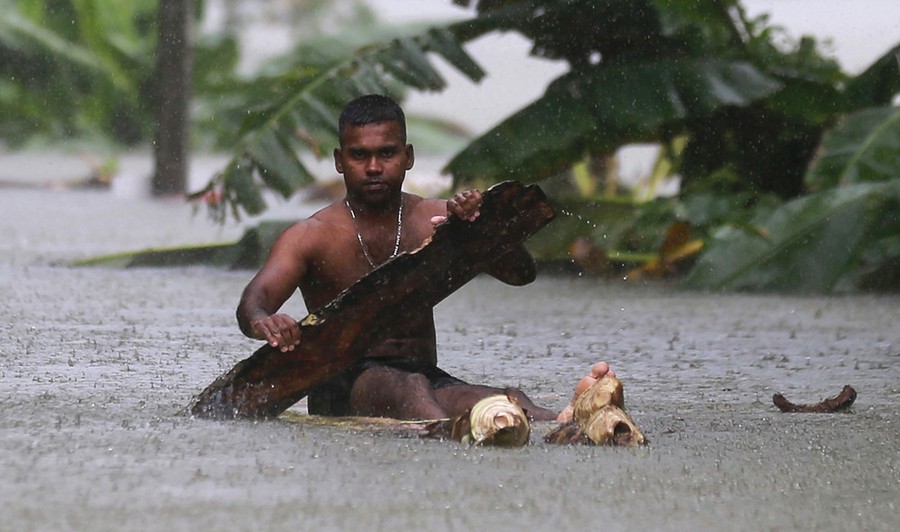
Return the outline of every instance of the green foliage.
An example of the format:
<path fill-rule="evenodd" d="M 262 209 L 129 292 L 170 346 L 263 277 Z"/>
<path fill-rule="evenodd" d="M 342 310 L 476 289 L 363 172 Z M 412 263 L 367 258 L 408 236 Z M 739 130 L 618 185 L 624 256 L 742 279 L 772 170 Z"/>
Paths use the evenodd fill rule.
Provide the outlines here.
<path fill-rule="evenodd" d="M 635 236 L 629 221 L 637 219 L 641 206 L 629 201 L 605 198 L 555 197 L 553 203 L 559 215 L 552 225 L 533 236 L 528 243 L 529 248 L 536 257 L 543 259 L 557 259 L 568 256 L 571 243 L 580 237 L 585 237 L 598 244 L 604 249 L 612 249 L 632 251 L 646 251 L 650 246 L 631 245 L 641 238 Z"/>
<path fill-rule="evenodd" d="M 877 61 L 858 76 L 848 80 L 845 92 L 846 102 L 844 110 L 849 111 L 870 107 L 874 107 L 890 105 L 900 90 L 900 42 L 881 56 Z"/>
<path fill-rule="evenodd" d="M 460 184 L 476 178 L 538 180 L 559 172 L 586 154 L 610 154 L 623 144 L 657 141 L 687 121 L 701 119 L 724 107 L 745 106 L 779 89 L 779 84 L 748 63 L 697 58 L 685 58 L 670 60 L 657 60 L 571 72 L 553 82 L 543 97 L 506 120 L 454 157 L 446 168 Z"/>
<path fill-rule="evenodd" d="M 845 80 L 834 62 L 822 59 L 815 51 L 814 42 L 806 38 L 790 52 L 779 51 L 773 43 L 777 30 L 766 25 L 766 19 L 746 20 L 738 2 L 630 0 L 626 2 L 609 1 L 529 2 L 478 2 L 481 15 L 498 21 L 494 29 L 516 30 L 535 40 L 535 55 L 568 60 L 572 70 L 551 84 L 543 97 L 513 115 L 457 155 L 445 169 L 454 175 L 456 185 L 471 184 L 477 180 L 509 178 L 539 180 L 557 174 L 585 156 L 609 155 L 622 145 L 637 142 L 666 142 L 675 137 L 687 138 L 687 145 L 671 170 L 681 175 L 686 191 L 715 175 L 741 175 L 742 187 L 760 194 L 774 193 L 788 199 L 802 192 L 802 175 L 824 128 L 834 116 L 840 97 L 835 85 Z"/>
<path fill-rule="evenodd" d="M 725 224 L 716 229 L 703 255 L 686 280 L 686 286 L 709 289 L 775 290 L 784 291 L 825 292 L 859 290 L 900 291 L 900 124 L 900 108 L 871 108 L 850 114 L 825 138 L 819 155 L 807 175 L 807 184 L 817 191 L 776 207 L 758 207 L 750 211 L 754 216 L 744 224 Z"/>
<path fill-rule="evenodd" d="M 440 91 L 445 85 L 433 61 L 439 56 L 475 82 L 485 75 L 463 45 L 490 32 L 518 32 L 533 42 L 532 55 L 567 61 L 570 70 L 551 83 L 543 95 L 464 148 L 447 165 L 456 186 L 487 185 L 510 178 L 545 184 L 564 215 L 533 242 L 543 257 L 567 258 L 571 242 L 582 238 L 612 254 L 656 252 L 673 222 L 689 221 L 693 238 L 707 238 L 707 245 L 685 284 L 708 289 L 766 289 L 819 291 L 899 288 L 900 229 L 897 184 L 900 179 L 900 115 L 893 103 L 900 92 L 899 43 L 859 76 L 848 76 L 806 36 L 794 42 L 764 17 L 749 20 L 737 0 L 478 0 L 474 18 L 444 26 L 384 33 L 352 32 L 339 38 L 311 39 L 286 56 L 267 64 L 257 76 L 246 79 L 233 76 L 238 54 L 234 40 L 226 36 L 200 42 L 195 52 L 195 115 L 203 144 L 232 146 L 233 159 L 194 199 L 204 199 L 216 220 L 264 211 L 270 190 L 285 198 L 313 179 L 305 160 L 326 155 L 337 142 L 336 121 L 345 102 L 373 91 L 401 97 L 405 90 Z M 147 91 L 153 78 L 150 62 L 155 38 L 153 0 L 0 0 L 0 71 L 0 108 L 8 118 L 0 126 L 0 134 L 11 143 L 37 133 L 58 137 L 102 131 L 125 143 L 147 138 Z M 664 147 L 654 180 L 667 173 L 681 177 L 679 196 L 644 203 L 628 197 L 597 196 L 583 161 L 607 160 L 622 145 L 653 141 Z M 569 178 L 572 165 L 580 165 L 581 197 Z"/>
<path fill-rule="evenodd" d="M 827 190 L 788 202 L 771 213 L 752 220 L 751 228 L 725 225 L 715 232 L 704 253 L 685 280 L 686 286 L 706 289 L 747 290 L 769 290 L 785 292 L 827 292 L 865 289 L 900 290 L 900 178 L 886 182 L 857 184 Z"/>
<path fill-rule="evenodd" d="M 874 107 L 887 105 L 900 90 L 896 46 L 861 75 L 851 79 L 832 61 L 818 55 L 813 39 L 803 37 L 792 50 L 780 49 L 773 43 L 780 30 L 767 26 L 765 18 L 749 21 L 735 2 L 657 2 L 658 24 L 647 15 L 642 2 L 629 3 L 636 16 L 624 17 L 591 48 L 582 39 L 552 41 L 551 46 L 536 46 L 535 53 L 569 60 L 573 69 L 550 86 L 543 97 L 512 116 L 462 151 L 448 166 L 459 184 L 510 178 L 533 180 L 564 177 L 563 169 L 587 156 L 607 155 L 625 143 L 656 141 L 668 146 L 675 137 L 687 139 L 683 149 L 665 154 L 673 171 L 683 178 L 679 197 L 636 207 L 611 225 L 609 209 L 593 200 L 566 200 L 565 208 L 574 218 L 549 230 L 565 242 L 586 237 L 613 256 L 615 250 L 640 251 L 657 250 L 666 226 L 678 220 L 689 220 L 697 236 L 714 235 L 686 286 L 726 289 L 833 290 L 860 289 L 898 289 L 896 201 L 891 188 L 856 196 L 850 191 L 828 189 L 854 183 L 898 180 L 900 173 L 896 108 Z M 676 69 L 689 62 L 722 65 L 748 65 L 759 84 L 734 77 L 730 84 L 709 70 L 692 78 Z M 581 16 L 590 21 L 589 9 L 601 13 L 604 1 L 582 6 Z M 701 79 L 695 92 L 669 80 Z M 550 27 L 524 24 L 522 32 L 531 36 Z M 808 187 L 836 196 L 804 196 Z M 645 42 L 634 45 L 628 35 L 647 34 Z M 735 87 L 752 90 L 729 101 Z M 573 21 L 568 30 L 590 31 Z M 588 54 L 599 54 L 601 61 L 582 60 Z M 510 1 L 488 9 L 509 9 Z M 590 82 L 606 81 L 592 92 Z M 810 171 L 810 163 L 818 152 L 818 163 Z M 568 248 L 557 244 L 558 257 Z M 838 122 L 836 130 L 821 138 Z"/>
<path fill-rule="evenodd" d="M 400 37 L 359 48 L 353 55 L 335 58 L 319 55 L 320 61 L 305 61 L 281 74 L 262 101 L 269 104 L 246 112 L 240 128 L 240 136 L 231 162 L 202 190 L 191 195 L 192 199 L 205 199 L 213 217 L 222 221 L 229 213 L 239 217 L 241 208 L 249 214 L 257 214 L 261 208 L 260 197 L 249 192 L 247 181 L 257 175 L 261 182 L 284 197 L 289 197 L 303 185 L 314 180 L 299 154 L 305 152 L 320 156 L 329 151 L 328 147 L 337 145 L 337 122 L 340 111 L 349 99 L 371 93 L 400 94 L 400 85 L 406 85 L 421 90 L 440 90 L 446 85 L 428 54 L 439 55 L 475 82 L 485 74 L 468 55 L 448 28 L 435 28 L 416 35 Z M 243 185 L 241 194 L 229 189 L 235 182 Z"/>
<path fill-rule="evenodd" d="M 0 112 L 5 117 L 0 126 L 0 138 L 13 148 L 38 137 L 52 141 L 87 137 L 127 146 L 149 141 L 152 136 L 154 122 L 152 109 L 157 31 L 157 0 L 0 0 L 0 99 Z M 223 78 L 234 78 L 237 53 L 233 38 L 204 38 L 195 45 L 194 81 L 198 107 L 208 107 L 218 94 L 207 92 L 224 84 Z"/>
<path fill-rule="evenodd" d="M 821 153 L 814 162 L 813 166 L 806 176 L 806 186 L 814 191 L 838 186 L 857 183 L 900 179 L 900 107 L 879 107 L 865 109 L 845 116 L 838 125 L 825 136 L 821 148 Z"/>
<path fill-rule="evenodd" d="M 0 126 L 1 137 L 13 146 L 36 135 L 58 138 L 108 135 L 127 145 L 136 142 L 150 134 L 149 123 L 140 119 L 141 114 L 149 112 L 143 104 L 155 37 L 148 22 L 155 16 L 155 2 L 150 0 L 135 1 L 91 0 L 20 0 L 13 4 L 7 2 L 0 12 L 0 70 L 6 74 L 0 88 L 0 110 L 6 118 Z"/>

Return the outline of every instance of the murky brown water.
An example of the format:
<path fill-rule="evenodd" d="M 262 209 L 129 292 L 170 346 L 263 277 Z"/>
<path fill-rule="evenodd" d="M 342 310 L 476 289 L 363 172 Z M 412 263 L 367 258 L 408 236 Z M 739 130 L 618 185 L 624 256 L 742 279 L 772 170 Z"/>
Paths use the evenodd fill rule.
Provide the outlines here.
<path fill-rule="evenodd" d="M 663 530 L 783 529 L 894 530 L 900 523 L 900 297 L 796 297 L 682 294 L 665 288 L 623 288 L 575 278 L 543 278 L 530 287 L 512 289 L 490 279 L 476 280 L 436 308 L 442 365 L 462 378 L 491 384 L 520 386 L 541 403 L 561 409 L 576 379 L 594 360 L 607 359 L 624 381 L 628 408 L 653 444 L 643 449 L 552 447 L 540 443 L 518 450 L 487 449 L 288 422 L 212 422 L 177 415 L 194 394 L 258 346 L 238 333 L 232 310 L 251 273 L 202 268 L 123 270 L 67 268 L 55 264 L 100 253 L 237 238 L 240 227 L 215 228 L 180 203 L 120 198 L 103 193 L 0 189 L 0 530 L 238 529 L 561 530 L 584 528 Z M 770 402 L 776 390 L 802 403 L 836 394 L 845 383 L 855 385 L 860 396 L 851 414 L 780 415 Z"/>

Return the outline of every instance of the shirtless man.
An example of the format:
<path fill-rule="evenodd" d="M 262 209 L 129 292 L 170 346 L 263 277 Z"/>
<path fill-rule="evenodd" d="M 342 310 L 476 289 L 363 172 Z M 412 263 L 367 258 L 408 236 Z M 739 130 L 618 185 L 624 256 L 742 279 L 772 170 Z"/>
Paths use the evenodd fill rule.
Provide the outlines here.
<path fill-rule="evenodd" d="M 459 193 L 449 200 L 427 199 L 401 191 L 405 175 L 414 163 L 413 145 L 407 144 L 405 116 L 393 99 L 372 94 L 354 100 L 344 109 L 339 122 L 340 147 L 334 150 L 335 169 L 345 178 L 346 196 L 290 227 L 276 240 L 265 265 L 244 289 L 236 314 L 241 330 L 246 336 L 264 341 L 286 353 L 302 341 L 300 329 L 295 319 L 278 311 L 298 287 L 309 310 L 317 310 L 377 266 L 400 253 L 417 249 L 433 232 L 434 226 L 450 215 L 471 221 L 478 217 L 482 198 L 477 189 Z M 308 403 L 310 414 L 379 416 L 403 419 L 438 419 L 459 415 L 486 396 L 509 392 L 515 396 L 533 419 L 565 421 L 571 417 L 571 407 L 558 414 L 537 406 L 519 390 L 494 388 L 466 383 L 437 368 L 436 341 L 433 313 L 412 316 L 398 336 L 372 348 L 359 363 L 309 394 Z M 525 285 L 535 279 L 535 263 L 525 248 L 521 246 L 494 260 L 487 273 L 510 285 Z M 596 364 L 575 388 L 577 394 L 610 370 L 603 362 Z"/>

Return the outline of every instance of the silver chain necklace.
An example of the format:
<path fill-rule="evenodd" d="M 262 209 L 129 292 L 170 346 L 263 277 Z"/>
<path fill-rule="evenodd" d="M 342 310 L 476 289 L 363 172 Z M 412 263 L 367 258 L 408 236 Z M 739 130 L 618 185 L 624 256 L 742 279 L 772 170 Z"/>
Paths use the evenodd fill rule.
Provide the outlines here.
<path fill-rule="evenodd" d="M 348 199 L 345 199 L 345 203 L 349 210 L 360 246 L 367 261 L 373 269 L 377 267 L 376 266 L 362 237 L 359 228 L 356 215 Z M 397 223 L 397 229 L 394 250 L 388 260 L 396 257 L 399 251 L 402 229 L 403 198 L 401 194 Z"/>

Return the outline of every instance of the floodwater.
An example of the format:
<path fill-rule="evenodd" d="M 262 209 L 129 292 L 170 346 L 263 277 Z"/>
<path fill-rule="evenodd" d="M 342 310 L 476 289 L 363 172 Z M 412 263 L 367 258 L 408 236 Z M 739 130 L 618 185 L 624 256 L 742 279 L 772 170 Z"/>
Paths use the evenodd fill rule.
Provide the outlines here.
<path fill-rule="evenodd" d="M 7 188 L 0 193 L 0 530 L 336 530 L 365 528 L 379 530 L 786 530 L 896 530 L 900 518 L 900 298 L 880 296 L 804 297 L 686 294 L 664 287 L 626 287 L 572 277 L 544 277 L 529 287 L 510 288 L 490 279 L 477 279 L 436 308 L 441 363 L 448 371 L 473 382 L 521 387 L 543 405 L 562 409 L 576 380 L 595 360 L 607 359 L 624 382 L 628 409 L 652 443 L 647 448 L 631 449 L 548 446 L 538 438 L 549 426 L 537 426 L 532 445 L 512 450 L 466 447 L 460 444 L 278 420 L 264 422 L 195 420 L 179 413 L 194 394 L 259 346 L 238 333 L 232 310 L 252 272 L 202 268 L 120 270 L 66 267 L 65 261 L 119 251 L 236 239 L 241 227 L 216 228 L 181 202 L 118 197 L 110 192 Z M 781 414 L 770 398 L 777 390 L 796 402 L 814 402 L 837 393 L 845 383 L 860 393 L 852 412 L 840 414 Z M 302 317 L 302 304 L 294 303 L 291 311 Z"/>

